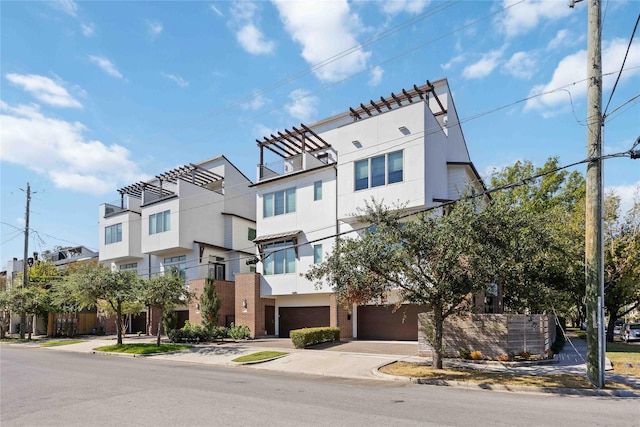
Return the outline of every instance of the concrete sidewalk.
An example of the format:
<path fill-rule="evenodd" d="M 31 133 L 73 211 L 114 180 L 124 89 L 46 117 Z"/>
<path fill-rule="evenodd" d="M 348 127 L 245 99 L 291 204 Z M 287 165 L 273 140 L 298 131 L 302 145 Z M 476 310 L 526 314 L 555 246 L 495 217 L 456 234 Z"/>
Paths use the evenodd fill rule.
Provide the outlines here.
<path fill-rule="evenodd" d="M 345 341 L 337 343 L 327 343 L 304 350 L 294 348 L 289 339 L 263 338 L 248 341 L 198 344 L 187 350 L 163 354 L 139 356 L 154 360 L 224 366 L 247 369 L 256 369 L 301 374 L 372 380 L 399 380 L 408 381 L 412 379 L 389 376 L 378 372 L 378 367 L 400 360 L 425 363 L 427 358 L 417 356 L 418 342 Z M 531 364 L 526 366 L 495 362 L 487 363 L 468 363 L 453 359 L 445 359 L 445 366 L 463 366 L 490 372 L 504 372 L 534 375 L 548 375 L 566 373 L 586 375 L 586 342 L 575 339 L 566 344 L 564 351 L 551 364 Z M 63 351 L 134 357 L 132 355 L 96 352 L 94 348 L 115 344 L 115 338 L 107 337 L 92 337 L 84 342 L 52 347 L 38 347 L 38 342 L 23 344 L 51 351 Z M 254 364 L 239 364 L 232 361 L 238 357 L 267 350 L 280 350 L 288 353 L 285 357 Z M 618 375 L 610 371 L 606 375 L 606 379 L 624 382 L 640 390 L 640 379 Z M 618 396 L 640 396 L 631 392 L 619 392 L 612 390 L 581 390 L 578 394 L 588 394 Z M 155 343 L 155 337 L 124 337 L 124 343 Z M 509 387 L 504 391 L 545 391 L 537 388 L 519 388 Z M 449 386 L 457 386 L 472 387 L 469 383 L 463 385 L 450 383 Z"/>

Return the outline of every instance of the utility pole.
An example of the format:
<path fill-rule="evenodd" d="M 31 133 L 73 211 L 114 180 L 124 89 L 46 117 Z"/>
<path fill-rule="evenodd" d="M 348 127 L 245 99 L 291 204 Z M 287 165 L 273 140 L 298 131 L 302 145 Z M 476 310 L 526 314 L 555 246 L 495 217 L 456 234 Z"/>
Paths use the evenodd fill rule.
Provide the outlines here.
<path fill-rule="evenodd" d="M 30 207 L 31 193 L 30 188 L 30 184 L 27 182 L 26 197 L 27 195 L 26 202 L 25 227 L 24 238 L 23 267 L 23 278 L 22 287 L 25 288 L 28 286 L 28 266 L 27 262 L 28 258 L 28 245 L 29 229 Z M 23 310 L 20 314 L 20 338 L 23 339 L 25 338 L 26 323 L 26 314 Z"/>
<path fill-rule="evenodd" d="M 602 72 L 601 49 L 601 0 L 588 0 L 587 83 L 587 156 L 590 160 L 587 165 L 586 184 L 585 255 L 585 271 L 587 326 L 587 375 L 591 382 L 599 388 L 604 388 L 605 359 L 604 320 L 604 263 L 603 208 L 604 203 L 602 145 Z M 578 0 L 570 0 L 569 6 L 573 7 Z"/>

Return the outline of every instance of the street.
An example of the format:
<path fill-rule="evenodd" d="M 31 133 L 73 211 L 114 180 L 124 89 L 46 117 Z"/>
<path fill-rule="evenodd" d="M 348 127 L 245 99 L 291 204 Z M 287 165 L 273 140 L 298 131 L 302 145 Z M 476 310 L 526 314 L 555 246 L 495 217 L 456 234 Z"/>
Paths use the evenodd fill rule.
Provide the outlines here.
<path fill-rule="evenodd" d="M 523 394 L 472 390 L 371 380 L 356 380 L 288 374 L 237 367 L 230 368 L 138 358 L 63 352 L 40 348 L 24 348 L 4 345 L 0 348 L 1 398 L 0 425 L 5 426 L 56 426 L 227 425 L 271 425 L 284 426 L 317 425 L 380 425 L 477 426 L 500 425 L 536 426 L 547 425 L 577 426 L 616 425 L 625 426 L 638 425 L 638 399 L 567 396 L 547 394 Z"/>

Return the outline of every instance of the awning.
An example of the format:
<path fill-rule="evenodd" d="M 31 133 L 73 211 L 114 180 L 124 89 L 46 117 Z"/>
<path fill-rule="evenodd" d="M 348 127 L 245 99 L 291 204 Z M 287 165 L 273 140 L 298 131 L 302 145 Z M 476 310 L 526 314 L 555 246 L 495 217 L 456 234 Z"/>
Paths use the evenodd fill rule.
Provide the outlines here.
<path fill-rule="evenodd" d="M 253 240 L 254 243 L 259 244 L 270 241 L 274 241 L 281 240 L 293 237 L 295 237 L 301 233 L 302 233 L 302 230 L 293 230 L 295 231 L 290 231 L 279 233 L 267 235 L 260 236 Z"/>

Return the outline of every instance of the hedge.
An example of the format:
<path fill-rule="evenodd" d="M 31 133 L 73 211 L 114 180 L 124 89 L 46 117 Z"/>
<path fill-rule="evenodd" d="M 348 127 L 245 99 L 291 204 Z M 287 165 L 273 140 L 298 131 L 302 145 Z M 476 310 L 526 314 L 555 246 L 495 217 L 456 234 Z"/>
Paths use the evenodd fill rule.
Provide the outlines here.
<path fill-rule="evenodd" d="M 315 328 L 305 328 L 290 331 L 290 336 L 295 348 L 304 348 L 308 346 L 325 342 L 335 341 L 339 341 L 340 337 L 340 330 L 335 327 L 317 327 Z"/>

